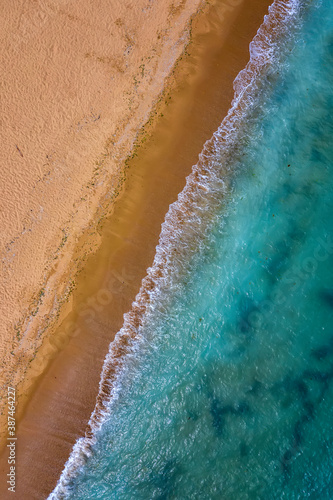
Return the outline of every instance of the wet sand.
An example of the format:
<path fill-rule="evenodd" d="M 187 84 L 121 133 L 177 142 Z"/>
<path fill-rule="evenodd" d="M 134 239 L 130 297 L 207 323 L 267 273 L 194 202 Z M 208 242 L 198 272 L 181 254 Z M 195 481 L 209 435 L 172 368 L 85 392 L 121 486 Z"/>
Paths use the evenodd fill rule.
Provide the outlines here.
<path fill-rule="evenodd" d="M 50 350 L 47 345 L 39 351 L 35 361 L 43 368 L 43 372 L 29 389 L 29 400 L 20 416 L 17 437 L 17 493 L 20 499 L 44 499 L 54 487 L 76 439 L 83 435 L 95 403 L 102 364 L 110 342 L 122 325 L 124 313 L 129 310 L 148 266 L 152 263 L 162 222 L 169 206 L 177 197 L 205 142 L 219 126 L 229 107 L 233 94 L 232 83 L 236 75 L 247 64 L 249 44 L 256 32 L 270 3 L 256 0 L 230 1 L 218 1 L 204 14 L 197 16 L 193 23 L 192 40 L 187 55 L 178 63 L 158 110 L 159 118 L 141 137 L 147 139 L 129 163 L 125 188 L 111 216 L 99 230 L 101 241 L 100 249 L 87 262 L 78 279 L 78 285 L 72 297 L 71 310 L 53 336 L 59 339 L 58 349 Z M 1 457 L 1 478 L 7 473 L 7 449 Z M 0 498 L 10 498 L 3 480 L 0 485 Z"/>

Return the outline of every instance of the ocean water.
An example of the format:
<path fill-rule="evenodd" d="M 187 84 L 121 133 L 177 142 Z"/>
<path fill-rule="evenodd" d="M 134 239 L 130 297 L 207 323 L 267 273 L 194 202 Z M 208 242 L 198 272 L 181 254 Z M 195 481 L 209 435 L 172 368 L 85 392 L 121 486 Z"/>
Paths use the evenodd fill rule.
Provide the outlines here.
<path fill-rule="evenodd" d="M 333 499 L 333 60 L 333 1 L 276 2 L 251 48 L 251 62 L 235 83 L 235 98 L 231 111 L 203 152 L 184 191 L 167 215 L 155 261 L 104 365 L 98 405 L 91 421 L 91 434 L 77 443 L 58 485 L 50 498 L 135 500 L 158 499 Z"/>

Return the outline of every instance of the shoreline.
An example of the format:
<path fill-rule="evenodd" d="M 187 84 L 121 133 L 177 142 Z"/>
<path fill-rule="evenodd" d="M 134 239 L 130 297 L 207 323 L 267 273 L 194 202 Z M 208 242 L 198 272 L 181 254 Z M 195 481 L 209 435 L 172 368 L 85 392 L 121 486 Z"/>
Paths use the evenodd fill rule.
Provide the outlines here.
<path fill-rule="evenodd" d="M 42 343 L 67 313 L 77 276 L 89 255 L 99 247 L 100 237 L 96 228 L 103 217 L 110 214 L 124 182 L 124 161 L 133 148 L 138 130 L 143 126 L 162 91 L 170 68 L 181 54 L 189 36 L 191 18 L 203 0 L 171 1 L 147 6 L 145 0 L 141 0 L 134 5 L 117 4 L 111 9 L 106 0 L 100 0 L 97 8 L 84 1 L 79 7 L 62 0 L 55 5 L 41 5 L 39 1 L 27 6 L 21 0 L 16 4 L 7 5 L 3 12 L 6 23 L 1 61 L 4 75 L 3 92 L 3 146 L 0 155 L 6 167 L 2 174 L 1 224 L 2 228 L 0 288 L 2 297 L 0 307 L 2 322 L 0 328 L 1 345 L 0 382 L 1 393 L 5 394 L 7 385 L 14 385 L 20 392 L 25 391 L 28 378 L 26 370 L 36 357 Z M 0 423 L 5 422 L 4 402 L 0 400 Z M 1 425 L 0 440 L 4 433 Z"/>
<path fill-rule="evenodd" d="M 122 325 L 122 315 L 129 310 L 147 268 L 152 262 L 162 222 L 170 204 L 181 190 L 205 142 L 218 127 L 229 108 L 233 93 L 232 82 L 248 60 L 248 48 L 271 2 L 264 4 L 253 1 L 244 6 L 241 1 L 230 17 L 225 18 L 226 34 L 222 42 L 214 5 L 206 15 L 196 17 L 189 54 L 177 65 L 170 104 L 161 111 L 163 115 L 146 138 L 145 147 L 136 151 L 137 157 L 130 162 L 125 189 L 115 208 L 113 215 L 101 231 L 102 246 L 88 261 L 78 280 L 77 290 L 73 294 L 72 312 L 65 319 L 59 332 L 67 342 L 39 381 L 19 426 L 18 437 L 24 450 L 20 452 L 20 476 L 25 482 L 25 490 L 35 499 L 37 484 L 48 484 L 58 478 L 72 445 L 83 432 L 94 405 L 101 368 L 109 343 Z M 31 464 L 31 458 L 38 451 L 41 464 Z M 170 97 L 166 89 L 166 102 Z M 187 129 L 183 124 L 192 124 Z M 51 448 L 53 455 L 47 454 Z M 256 7 L 256 13 L 250 12 Z"/>

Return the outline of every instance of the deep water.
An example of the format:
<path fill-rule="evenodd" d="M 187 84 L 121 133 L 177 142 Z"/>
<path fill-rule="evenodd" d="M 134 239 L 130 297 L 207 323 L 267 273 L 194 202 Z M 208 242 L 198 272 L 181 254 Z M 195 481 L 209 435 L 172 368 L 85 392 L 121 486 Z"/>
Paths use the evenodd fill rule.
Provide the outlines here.
<path fill-rule="evenodd" d="M 139 348 L 129 357 L 118 393 L 86 464 L 70 482 L 67 499 L 147 500 L 152 499 L 333 499 L 333 140 L 333 1 L 323 0 L 306 6 L 293 36 L 283 43 L 281 60 L 263 79 L 262 98 L 257 98 L 242 141 L 234 153 L 233 167 L 220 208 L 212 217 L 212 224 L 187 268 L 159 300 L 142 329 Z"/>

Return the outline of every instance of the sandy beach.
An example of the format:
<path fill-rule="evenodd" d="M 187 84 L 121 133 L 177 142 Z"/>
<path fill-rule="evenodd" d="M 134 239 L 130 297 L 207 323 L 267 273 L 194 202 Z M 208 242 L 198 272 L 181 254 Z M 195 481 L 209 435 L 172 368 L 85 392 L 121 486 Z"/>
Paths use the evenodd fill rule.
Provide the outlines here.
<path fill-rule="evenodd" d="M 34 358 L 45 336 L 45 331 L 55 324 L 75 284 L 75 277 L 87 256 L 99 246 L 96 225 L 108 212 L 121 186 L 125 158 L 129 155 L 139 129 L 146 122 L 154 104 L 163 88 L 165 79 L 182 51 L 189 36 L 189 21 L 201 0 L 157 2 L 113 2 L 112 7 L 105 1 L 76 3 L 63 0 L 59 2 L 6 3 L 2 8 L 3 19 L 1 69 L 2 74 L 1 209 L 1 270 L 0 275 L 1 307 L 1 394 L 9 383 L 19 388 L 29 364 Z"/>
<path fill-rule="evenodd" d="M 109 345 L 122 324 L 124 313 L 129 310 L 147 269 L 152 262 L 162 222 L 169 206 L 177 197 L 206 140 L 210 138 L 229 108 L 233 93 L 232 82 L 249 58 L 249 44 L 267 12 L 270 1 L 223 0 L 204 4 L 198 1 L 115 3 L 110 13 L 110 4 L 101 0 L 93 7 L 86 1 L 77 6 L 64 0 L 53 5 L 39 3 L 2 8 L 8 27 L 3 37 L 5 76 L 3 86 L 3 137 L 2 209 L 1 332 L 2 365 L 1 385 L 3 418 L 8 384 L 17 388 L 18 403 L 17 492 L 20 498 L 45 498 L 54 487 L 76 439 L 83 435 L 95 403 L 102 364 Z M 4 478 L 7 472 L 7 449 L 1 455 L 0 498 L 9 498 Z"/>

